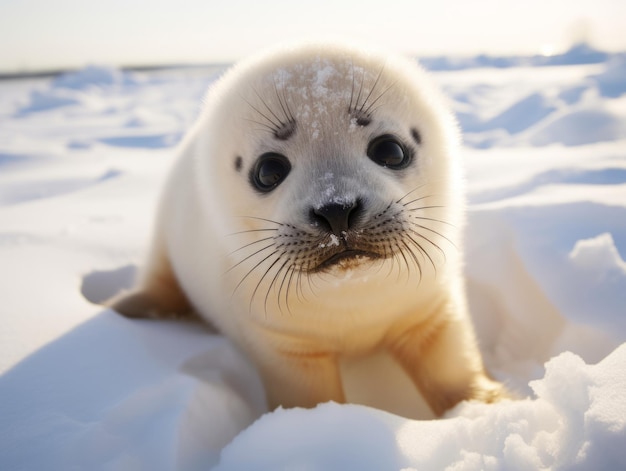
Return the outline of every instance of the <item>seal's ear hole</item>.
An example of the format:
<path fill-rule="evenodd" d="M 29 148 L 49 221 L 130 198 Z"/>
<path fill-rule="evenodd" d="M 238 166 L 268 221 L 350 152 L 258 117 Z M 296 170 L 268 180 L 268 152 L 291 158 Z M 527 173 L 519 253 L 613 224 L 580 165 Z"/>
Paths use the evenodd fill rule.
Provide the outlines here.
<path fill-rule="evenodd" d="M 395 136 L 389 135 L 383 135 L 373 139 L 368 145 L 367 154 L 370 159 L 382 167 L 389 168 L 395 170 L 406 168 L 411 163 L 411 154 L 405 146 Z"/>
<path fill-rule="evenodd" d="M 411 128 L 410 133 L 411 131 L 411 135 L 416 144 L 421 145 L 422 143 L 422 138 L 420 132 L 415 128 Z"/>
<path fill-rule="evenodd" d="M 241 156 L 238 156 L 235 158 L 234 167 L 237 172 L 240 172 L 242 168 L 243 164 L 243 160 Z"/>
<path fill-rule="evenodd" d="M 258 190 L 265 193 L 271 191 L 279 185 L 287 176 L 292 168 L 290 162 L 284 155 L 271 152 L 260 156 L 251 171 L 250 180 L 253 186 Z"/>

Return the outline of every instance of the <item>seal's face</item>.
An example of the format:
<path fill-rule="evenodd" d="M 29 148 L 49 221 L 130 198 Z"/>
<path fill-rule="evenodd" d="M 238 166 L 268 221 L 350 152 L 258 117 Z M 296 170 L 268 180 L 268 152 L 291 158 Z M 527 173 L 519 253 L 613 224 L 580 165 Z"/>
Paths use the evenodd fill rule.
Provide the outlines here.
<path fill-rule="evenodd" d="M 242 135 L 216 154 L 231 156 L 229 174 L 236 173 L 237 183 L 224 191 L 234 194 L 225 200 L 233 229 L 229 242 L 232 246 L 227 273 L 233 278 L 234 290 L 248 291 L 251 305 L 258 300 L 267 308 L 268 302 L 288 307 L 292 297 L 302 298 L 307 290 L 315 293 L 348 283 L 370 283 L 379 288 L 395 282 L 401 277 L 418 284 L 440 270 L 446 259 L 442 245 L 452 243 L 449 228 L 458 222 L 448 208 L 451 199 L 449 161 L 445 121 L 448 116 L 438 116 L 429 102 L 431 89 L 426 83 L 421 91 L 401 69 L 379 58 L 325 55 L 300 60 L 296 57 L 283 58 L 282 62 L 247 71 L 236 96 L 224 97 L 220 106 L 230 109 L 225 126 L 236 124 Z"/>

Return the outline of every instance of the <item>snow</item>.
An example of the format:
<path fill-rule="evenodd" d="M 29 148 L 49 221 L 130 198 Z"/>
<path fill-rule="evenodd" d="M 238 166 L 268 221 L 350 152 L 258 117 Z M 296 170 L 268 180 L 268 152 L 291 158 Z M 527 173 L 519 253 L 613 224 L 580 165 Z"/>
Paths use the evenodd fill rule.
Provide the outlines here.
<path fill-rule="evenodd" d="M 3 80 L 0 84 L 0 392 L 0 469 L 184 469 L 363 469 L 569 469 L 626 469 L 626 166 L 626 61 L 622 54 L 607 55 L 580 48 L 550 62 L 513 58 L 495 63 L 483 57 L 433 73 L 457 110 L 464 131 L 470 207 L 466 232 L 466 270 L 470 303 L 485 360 L 491 372 L 519 393 L 520 399 L 495 405 L 462 403 L 441 420 L 414 420 L 359 404 L 323 404 L 312 410 L 295 409 L 266 412 L 261 384 L 253 368 L 226 339 L 185 322 L 129 321 L 96 304 L 130 283 L 146 246 L 159 188 L 175 154 L 175 145 L 197 115 L 205 89 L 221 71 L 217 67 L 157 70 L 138 74 L 98 65 L 51 79 Z M 367 369 L 344 368 L 363 383 L 376 377 L 374 388 L 395 390 L 381 362 Z M 361 390 L 346 388 L 355 402 L 367 403 Z"/>
<path fill-rule="evenodd" d="M 623 449 L 623 438 L 626 433 L 626 401 L 619 398 L 626 387 L 626 374 L 622 368 L 626 359 L 626 346 L 622 346 L 597 366 L 586 365 L 581 358 L 567 351 L 547 363 L 545 378 L 530 383 L 537 398 L 508 403 L 498 407 L 480 404 L 461 404 L 454 413 L 456 417 L 441 421 L 409 421 L 390 414 L 356 405 L 341 406 L 333 403 L 325 404 L 314 410 L 278 410 L 263 417 L 235 438 L 222 454 L 218 470 L 281 469 L 355 469 L 364 470 L 397 469 L 485 469 L 621 469 L 626 462 L 626 453 Z M 271 442 L 262 438 L 272 436 Z"/>

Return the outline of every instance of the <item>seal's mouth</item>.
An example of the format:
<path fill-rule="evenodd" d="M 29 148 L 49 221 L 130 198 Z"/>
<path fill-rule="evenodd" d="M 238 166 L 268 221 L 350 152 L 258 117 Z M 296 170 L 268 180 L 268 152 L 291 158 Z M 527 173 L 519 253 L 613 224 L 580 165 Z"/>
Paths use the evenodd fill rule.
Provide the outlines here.
<path fill-rule="evenodd" d="M 365 260 L 371 260 L 380 258 L 380 255 L 376 253 L 362 250 L 350 249 L 346 249 L 334 254 L 320 263 L 315 269 L 314 271 L 320 271 L 329 269 L 333 267 L 337 267 L 345 269 L 353 268 L 359 265 Z"/>

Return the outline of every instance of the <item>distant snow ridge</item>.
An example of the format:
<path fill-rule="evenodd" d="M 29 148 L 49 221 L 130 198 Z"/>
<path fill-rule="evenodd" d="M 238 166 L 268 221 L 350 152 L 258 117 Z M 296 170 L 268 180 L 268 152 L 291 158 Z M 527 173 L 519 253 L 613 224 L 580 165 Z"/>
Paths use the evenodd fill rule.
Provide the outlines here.
<path fill-rule="evenodd" d="M 95 145 L 104 144 L 111 147 L 134 148 L 149 148 L 154 149 L 172 147 L 178 143 L 184 131 L 185 125 L 193 115 L 199 98 L 193 100 L 194 107 L 183 107 L 174 102 L 170 108 L 158 108 L 146 102 L 146 95 L 160 97 L 167 84 L 151 82 L 143 75 L 104 66 L 88 66 L 79 70 L 63 74 L 28 91 L 26 97 L 16 101 L 14 117 L 23 119 L 31 117 L 45 120 L 55 115 L 55 119 L 66 119 L 66 129 L 73 137 L 65 142 L 65 148 L 75 150 L 86 150 Z M 121 119 L 123 125 L 112 134 L 110 129 L 102 127 L 90 136 L 82 136 L 75 130 L 83 127 L 85 123 L 81 119 L 86 113 L 90 113 L 118 126 Z M 201 87 L 203 93 L 209 80 L 203 79 L 193 86 Z M 145 90 L 152 86 L 159 90 L 153 95 Z M 178 88 L 175 94 L 184 95 Z M 0 189 L 0 201 L 3 193 Z"/>
<path fill-rule="evenodd" d="M 101 99 L 102 92 L 106 93 L 141 84 L 141 81 L 134 74 L 111 67 L 99 66 L 88 66 L 79 70 L 63 74 L 55 78 L 43 89 L 35 89 L 31 91 L 28 102 L 18 110 L 17 116 L 24 116 L 31 113 L 53 110 L 59 108 L 78 105 L 85 105 L 97 109 L 105 106 Z"/>
<path fill-rule="evenodd" d="M 84 90 L 96 87 L 100 88 L 109 87 L 134 85 L 140 82 L 134 74 L 111 67 L 105 66 L 89 65 L 79 70 L 63 74 L 52 80 L 51 88 L 65 88 L 77 90 Z"/>
<path fill-rule="evenodd" d="M 572 45 L 570 49 L 562 53 L 549 56 L 544 55 L 522 56 L 492 56 L 483 54 L 472 57 L 451 57 L 445 56 L 420 58 L 420 63 L 429 70 L 437 71 L 452 70 L 459 70 L 475 68 L 507 68 L 525 66 L 535 67 L 572 65 L 595 64 L 606 62 L 609 58 L 610 54 L 596 49 L 585 42 Z"/>
<path fill-rule="evenodd" d="M 596 49 L 592 46 L 584 42 L 573 44 L 573 46 L 564 53 L 551 56 L 535 56 L 536 59 L 534 65 L 571 65 L 594 64 L 602 63 L 607 61 L 609 57 L 608 53 Z"/>

